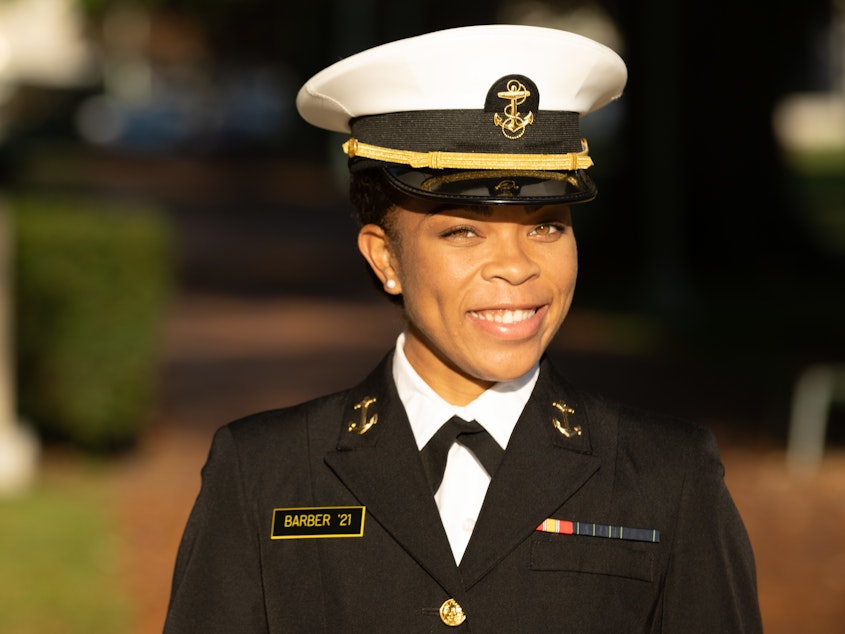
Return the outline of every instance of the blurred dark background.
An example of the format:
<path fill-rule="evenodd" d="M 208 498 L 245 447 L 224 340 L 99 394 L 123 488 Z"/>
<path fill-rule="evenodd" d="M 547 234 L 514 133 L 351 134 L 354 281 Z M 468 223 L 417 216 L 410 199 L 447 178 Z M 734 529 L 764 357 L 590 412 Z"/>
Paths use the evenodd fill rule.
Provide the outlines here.
<path fill-rule="evenodd" d="M 843 100 L 843 10 L 837 0 L 806 0 L 801 6 L 740 0 L 728 4 L 598 0 L 531 2 L 408 0 L 404 2 L 316 0 L 306 3 L 260 0 L 79 0 L 75 19 L 51 37 L 66 40 L 71 54 L 56 50 L 53 65 L 68 66 L 66 78 L 39 79 L 37 71 L 8 79 L 0 117 L 4 133 L 0 151 L 0 174 L 5 190 L 87 193 L 110 199 L 144 200 L 163 207 L 176 225 L 178 279 L 181 290 L 274 296 L 296 294 L 378 298 L 368 287 L 351 240 L 355 230 L 346 215 L 341 138 L 303 124 L 294 110 L 295 92 L 307 78 L 335 60 L 379 43 L 436 29 L 480 23 L 523 22 L 578 30 L 617 49 L 629 63 L 629 85 L 621 101 L 584 120 L 601 195 L 576 213 L 582 267 L 575 309 L 603 311 L 645 326 L 646 338 L 625 345 L 667 362 L 669 380 L 677 361 L 696 371 L 689 378 L 717 377 L 734 401 L 713 406 L 735 408 L 752 431 L 784 437 L 793 382 L 806 364 L 842 361 L 845 354 L 845 202 L 842 125 L 820 123 L 822 141 L 814 143 L 790 121 L 801 119 L 794 95 Z M 685 389 L 642 388 L 621 380 L 617 395 L 700 417 L 709 415 L 699 397 L 695 406 L 684 405 Z M 605 382 L 609 365 L 584 367 L 586 383 Z M 624 364 L 630 355 L 610 350 L 611 359 Z M 5 0 L 0 7 L 27 4 L 22 0 Z"/>

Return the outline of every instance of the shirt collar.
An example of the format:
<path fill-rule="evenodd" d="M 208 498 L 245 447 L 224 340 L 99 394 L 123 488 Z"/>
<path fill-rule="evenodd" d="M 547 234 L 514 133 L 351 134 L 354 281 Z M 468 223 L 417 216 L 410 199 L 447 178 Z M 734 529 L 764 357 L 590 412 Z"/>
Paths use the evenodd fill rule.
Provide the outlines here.
<path fill-rule="evenodd" d="M 441 426 L 453 416 L 457 415 L 466 420 L 477 420 L 503 448 L 507 447 L 508 440 L 525 405 L 529 399 L 539 374 L 539 363 L 524 375 L 514 380 L 497 383 L 466 406 L 460 407 L 449 404 L 432 389 L 414 370 L 404 353 L 405 332 L 398 336 L 394 354 L 392 372 L 399 396 L 405 408 L 417 445 L 421 449 Z"/>

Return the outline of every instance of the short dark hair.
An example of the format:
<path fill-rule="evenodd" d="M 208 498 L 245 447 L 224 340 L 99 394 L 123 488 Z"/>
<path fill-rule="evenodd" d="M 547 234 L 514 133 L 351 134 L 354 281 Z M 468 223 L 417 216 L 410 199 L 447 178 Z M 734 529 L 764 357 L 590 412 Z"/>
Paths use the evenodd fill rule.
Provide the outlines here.
<path fill-rule="evenodd" d="M 370 223 L 382 227 L 396 250 L 401 247 L 398 235 L 393 225 L 390 212 L 394 206 L 400 203 L 401 196 L 393 188 L 379 169 L 365 169 L 350 172 L 349 189 L 349 198 L 352 209 L 352 216 L 360 228 Z M 376 288 L 384 293 L 382 283 L 368 265 L 367 270 Z M 385 293 L 391 302 L 398 305 L 403 305 L 402 295 L 393 295 Z"/>
<path fill-rule="evenodd" d="M 350 172 L 349 195 L 353 217 L 360 227 L 369 224 L 375 224 L 386 229 L 388 213 L 396 202 L 396 195 L 385 177 L 379 169 L 365 169 L 363 170 Z"/>

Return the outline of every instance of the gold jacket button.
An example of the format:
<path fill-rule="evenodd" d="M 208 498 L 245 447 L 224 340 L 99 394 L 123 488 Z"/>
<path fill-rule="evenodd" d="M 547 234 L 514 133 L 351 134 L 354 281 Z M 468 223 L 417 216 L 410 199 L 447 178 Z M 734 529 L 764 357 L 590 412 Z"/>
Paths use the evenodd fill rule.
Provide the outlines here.
<path fill-rule="evenodd" d="M 444 624 L 451 627 L 456 627 L 461 625 L 466 619 L 466 614 L 456 600 L 451 597 L 440 606 L 439 613 L 440 617 Z"/>

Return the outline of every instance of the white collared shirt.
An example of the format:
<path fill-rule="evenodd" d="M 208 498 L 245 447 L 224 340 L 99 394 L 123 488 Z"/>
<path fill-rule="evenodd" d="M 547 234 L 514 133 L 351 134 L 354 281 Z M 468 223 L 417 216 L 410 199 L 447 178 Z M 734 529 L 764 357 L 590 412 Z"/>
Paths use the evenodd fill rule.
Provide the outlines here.
<path fill-rule="evenodd" d="M 401 333 L 397 339 L 392 371 L 399 396 L 405 408 L 418 448 L 422 449 L 442 425 L 455 415 L 469 421 L 474 420 L 480 423 L 502 447 L 506 448 L 512 432 L 532 392 L 539 373 L 538 365 L 518 379 L 496 384 L 466 406 L 460 407 L 449 404 L 432 389 L 414 370 L 404 353 L 405 334 Z M 434 496 L 456 561 L 460 562 L 476 522 L 491 478 L 471 451 L 456 442 L 450 449 L 442 483 Z"/>

